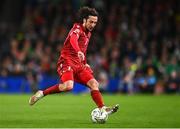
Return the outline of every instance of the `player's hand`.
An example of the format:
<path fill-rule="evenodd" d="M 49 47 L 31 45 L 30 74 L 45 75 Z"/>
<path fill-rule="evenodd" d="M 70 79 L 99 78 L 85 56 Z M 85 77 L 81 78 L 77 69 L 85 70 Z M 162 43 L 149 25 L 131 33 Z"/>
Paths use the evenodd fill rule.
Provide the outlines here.
<path fill-rule="evenodd" d="M 84 61 L 85 57 L 83 52 L 79 51 L 78 52 L 78 56 L 81 61 Z"/>
<path fill-rule="evenodd" d="M 86 64 L 85 63 L 86 71 L 87 69 L 90 73 L 94 73 L 93 72 L 91 68 L 90 65 Z"/>

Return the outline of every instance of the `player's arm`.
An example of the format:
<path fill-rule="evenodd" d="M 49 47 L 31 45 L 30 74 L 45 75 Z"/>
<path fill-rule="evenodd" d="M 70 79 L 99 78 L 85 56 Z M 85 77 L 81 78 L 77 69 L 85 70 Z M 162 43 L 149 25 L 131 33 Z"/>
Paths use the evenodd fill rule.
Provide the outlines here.
<path fill-rule="evenodd" d="M 74 33 L 72 33 L 70 37 L 70 42 L 75 51 L 77 52 L 78 56 L 82 62 L 85 58 L 85 57 L 83 53 L 82 51 L 81 53 L 81 51 L 78 44 L 78 38 L 79 38 L 78 34 Z"/>

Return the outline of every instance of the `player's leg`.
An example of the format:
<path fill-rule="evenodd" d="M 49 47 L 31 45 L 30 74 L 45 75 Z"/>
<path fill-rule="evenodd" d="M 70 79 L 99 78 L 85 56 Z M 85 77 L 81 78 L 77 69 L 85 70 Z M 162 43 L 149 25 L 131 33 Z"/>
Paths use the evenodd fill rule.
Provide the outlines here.
<path fill-rule="evenodd" d="M 73 73 L 72 71 L 68 71 L 68 72 L 63 73 L 61 77 L 61 79 L 63 83 L 57 84 L 50 87 L 44 90 L 45 91 L 40 90 L 35 93 L 31 98 L 30 96 L 29 103 L 30 105 L 34 105 L 36 102 L 42 98 L 47 95 L 52 94 L 63 92 L 72 90 L 73 88 L 74 83 L 73 79 L 74 81 L 73 77 Z"/>
<path fill-rule="evenodd" d="M 48 88 L 43 91 L 43 96 L 45 96 L 50 94 L 61 93 L 59 92 L 69 91 L 73 89 L 73 84 L 75 83 L 71 80 L 69 80 L 63 83 L 57 84 Z"/>
<path fill-rule="evenodd" d="M 102 96 L 99 90 L 99 83 L 94 79 L 92 79 L 87 82 L 87 86 L 91 89 L 91 94 L 92 98 L 98 107 L 105 111 L 109 114 L 113 114 L 113 113 L 117 112 L 118 108 L 119 110 L 119 106 L 117 103 L 115 106 L 111 107 L 106 107 L 104 104 Z"/>
<path fill-rule="evenodd" d="M 91 96 L 93 100 L 99 108 L 102 108 L 104 106 L 104 102 L 101 94 L 99 90 L 99 83 L 93 78 L 89 80 L 86 85 L 89 87 L 91 92 Z"/>
<path fill-rule="evenodd" d="M 107 112 L 109 113 L 107 114 L 111 114 L 117 111 L 119 107 L 119 105 L 116 105 L 112 107 L 107 107 L 104 105 L 103 98 L 99 90 L 99 84 L 96 80 L 92 74 L 92 70 L 91 69 L 87 67 L 87 68 L 80 72 L 78 76 L 79 78 L 80 81 L 81 79 L 81 83 L 86 85 L 90 88 L 91 92 L 91 95 L 93 100 L 98 107 L 106 111 Z"/>
<path fill-rule="evenodd" d="M 54 85 L 55 86 L 50 87 L 47 89 L 43 91 L 43 95 L 45 96 L 50 94 L 61 93 L 59 92 L 69 91 L 73 89 L 74 82 L 73 79 L 74 81 L 73 75 L 73 71 L 66 71 L 68 72 L 64 72 L 61 76 L 60 79 L 61 77 L 61 81 L 62 83 Z"/>

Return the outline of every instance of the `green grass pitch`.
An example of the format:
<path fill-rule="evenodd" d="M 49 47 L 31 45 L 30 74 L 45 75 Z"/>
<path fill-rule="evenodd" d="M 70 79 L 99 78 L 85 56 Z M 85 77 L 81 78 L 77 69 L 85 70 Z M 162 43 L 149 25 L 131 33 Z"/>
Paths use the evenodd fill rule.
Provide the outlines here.
<path fill-rule="evenodd" d="M 90 112 L 95 106 L 89 94 L 77 95 L 67 94 L 51 95 L 44 98 L 35 105 L 30 107 L 28 104 L 29 97 L 32 95 L 14 95 L 0 94 L 0 127 L 3 128 L 3 127 L 10 128 L 10 127 L 27 128 L 31 127 L 32 128 L 74 128 L 110 128 L 138 128 L 142 127 L 143 128 L 154 127 L 161 128 L 180 127 L 180 95 L 162 95 L 158 96 L 148 95 L 108 95 L 104 94 L 104 100 L 107 105 L 112 105 L 118 103 L 120 104 L 120 109 L 117 113 L 110 116 L 108 120 L 105 124 L 92 124 L 90 117 Z"/>

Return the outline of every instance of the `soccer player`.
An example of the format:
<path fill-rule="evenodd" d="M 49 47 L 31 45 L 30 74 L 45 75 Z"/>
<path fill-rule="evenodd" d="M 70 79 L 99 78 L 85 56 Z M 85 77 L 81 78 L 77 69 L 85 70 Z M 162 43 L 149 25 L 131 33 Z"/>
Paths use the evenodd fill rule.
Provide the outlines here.
<path fill-rule="evenodd" d="M 67 37 L 64 43 L 64 45 L 61 51 L 61 54 L 58 60 L 57 67 L 57 71 L 61 80 L 62 83 L 57 84 L 48 88 L 43 91 L 40 90 L 34 95 L 30 98 L 29 103 L 31 105 L 35 104 L 36 102 L 45 96 L 50 95 L 48 94 L 53 94 L 72 90 L 75 81 L 82 84 L 86 85 L 90 89 L 92 98 L 96 105 L 101 109 L 109 114 L 111 114 L 117 111 L 119 106 L 118 104 L 112 107 L 106 107 L 103 101 L 102 96 L 99 90 L 99 84 L 96 80 L 93 75 L 93 72 L 88 64 L 87 65 L 86 58 L 86 53 L 90 37 L 91 37 L 91 33 L 95 26 L 96 26 L 98 19 L 98 14 L 97 12 L 94 8 L 84 7 L 78 11 L 79 18 L 78 22 L 74 24 Z"/>

